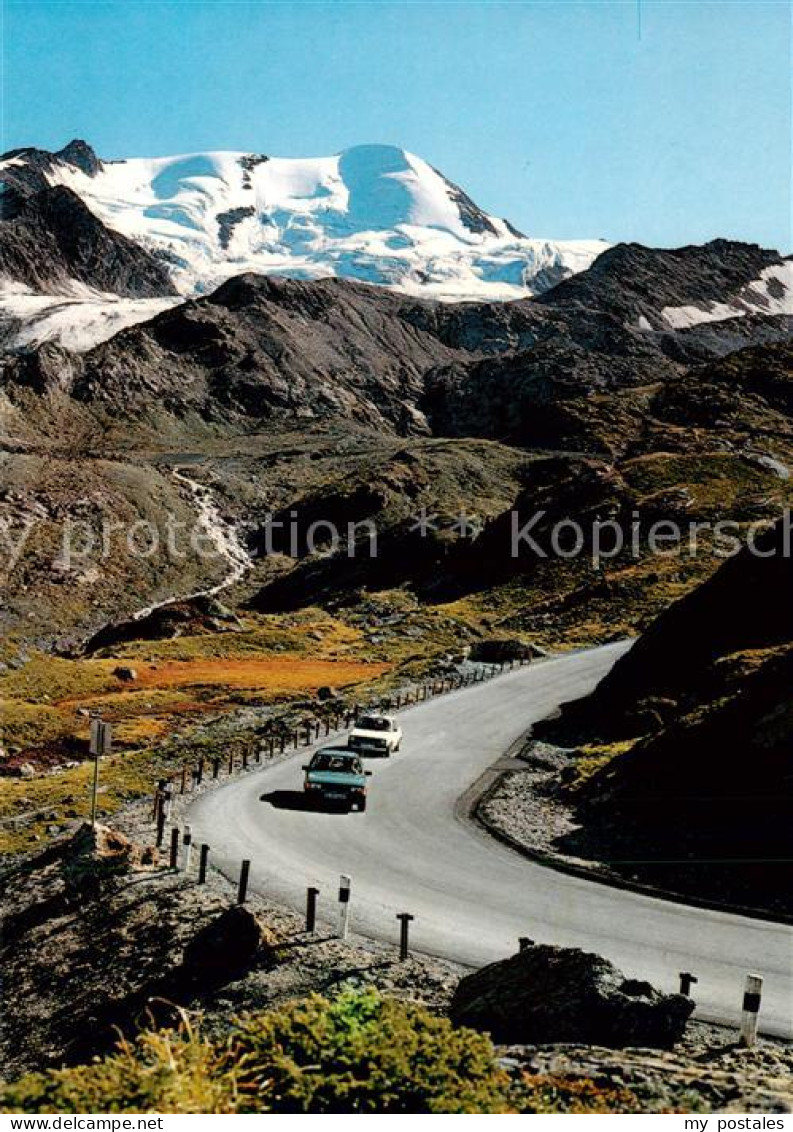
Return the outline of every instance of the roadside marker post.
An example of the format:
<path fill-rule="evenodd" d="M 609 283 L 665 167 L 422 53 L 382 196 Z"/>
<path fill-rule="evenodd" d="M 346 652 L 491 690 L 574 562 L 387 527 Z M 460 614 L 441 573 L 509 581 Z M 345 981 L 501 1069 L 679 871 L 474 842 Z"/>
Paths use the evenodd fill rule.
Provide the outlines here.
<path fill-rule="evenodd" d="M 171 832 L 170 854 L 169 867 L 176 870 L 178 866 L 179 846 L 180 834 L 178 828 L 173 828 Z"/>
<path fill-rule="evenodd" d="M 342 940 L 347 940 L 349 932 L 351 877 L 343 873 L 340 877 L 340 883 L 338 899 L 339 901 L 339 935 Z"/>
<path fill-rule="evenodd" d="M 763 981 L 761 976 L 754 974 L 748 974 L 746 978 L 742 1009 L 740 1033 L 740 1044 L 747 1048 L 752 1048 L 756 1042 Z"/>
<path fill-rule="evenodd" d="M 241 866 L 238 889 L 237 904 L 242 905 L 246 901 L 250 867 L 251 861 L 246 859 L 242 861 Z"/>
<path fill-rule="evenodd" d="M 248 770 L 248 751 L 247 747 L 244 747 L 242 753 L 242 770 Z"/>
<path fill-rule="evenodd" d="M 186 789 L 186 780 L 187 768 L 184 763 L 181 770 L 180 794 L 184 794 Z"/>
<path fill-rule="evenodd" d="M 209 852 L 210 846 L 205 843 L 201 845 L 199 861 L 198 884 L 204 884 L 206 881 L 207 869 Z"/>
<path fill-rule="evenodd" d="M 396 917 L 400 922 L 400 950 L 399 955 L 400 961 L 404 961 L 408 959 L 409 955 L 409 924 L 415 918 L 412 914 L 406 913 L 399 913 Z"/>
<path fill-rule="evenodd" d="M 307 887 L 306 918 L 306 932 L 312 934 L 315 932 L 316 922 L 316 908 L 317 900 L 320 890 L 315 887 Z"/>
<path fill-rule="evenodd" d="M 217 779 L 219 775 L 220 769 L 220 758 L 216 757 L 213 759 L 212 774 L 212 778 Z"/>
<path fill-rule="evenodd" d="M 234 757 L 233 748 L 231 748 L 229 752 L 228 767 L 228 771 L 229 775 L 233 775 L 234 765 Z"/>
<path fill-rule="evenodd" d="M 679 976 L 680 980 L 680 994 L 691 997 L 691 986 L 698 983 L 698 978 L 689 972 L 680 972 Z"/>
<path fill-rule="evenodd" d="M 192 854 L 192 831 L 190 825 L 185 825 L 182 841 L 183 849 L 183 868 L 185 873 L 189 872 Z"/>
<path fill-rule="evenodd" d="M 195 771 L 194 780 L 195 786 L 200 786 L 202 782 L 203 776 L 204 762 L 203 758 L 200 758 Z"/>

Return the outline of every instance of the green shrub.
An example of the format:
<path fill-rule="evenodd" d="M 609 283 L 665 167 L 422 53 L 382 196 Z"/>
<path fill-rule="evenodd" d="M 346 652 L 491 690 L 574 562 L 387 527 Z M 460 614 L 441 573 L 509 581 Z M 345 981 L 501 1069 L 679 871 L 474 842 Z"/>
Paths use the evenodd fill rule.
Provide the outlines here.
<path fill-rule="evenodd" d="M 105 1059 L 86 1066 L 29 1075 L 0 1091 L 0 1112 L 79 1113 L 153 1112 L 170 1113 L 278 1112 L 428 1112 L 467 1113 L 507 1111 L 507 1077 L 496 1066 L 490 1040 L 469 1030 L 460 1029 L 418 1007 L 383 998 L 371 991 L 343 993 L 332 1001 L 315 996 L 240 1021 L 226 1041 L 212 1044 L 184 1026 L 181 1032 L 146 1033 Z"/>
<path fill-rule="evenodd" d="M 90 1065 L 26 1075 L 0 1092 L 0 1112 L 79 1113 L 157 1112 L 162 1113 L 226 1113 L 235 1111 L 234 1081 L 225 1053 L 220 1053 L 207 1042 L 184 1026 L 181 1032 L 144 1033 L 133 1043 L 122 1043 L 116 1053 Z"/>
<path fill-rule="evenodd" d="M 507 1077 L 496 1066 L 490 1040 L 467 1029 L 455 1029 L 448 1020 L 431 1015 L 422 1008 L 381 997 L 373 991 L 343 993 L 332 1002 L 316 995 L 243 1022 L 232 1036 L 231 1045 L 239 1086 L 239 1111 L 320 1112 L 386 1112 L 476 1113 L 506 1111 Z"/>

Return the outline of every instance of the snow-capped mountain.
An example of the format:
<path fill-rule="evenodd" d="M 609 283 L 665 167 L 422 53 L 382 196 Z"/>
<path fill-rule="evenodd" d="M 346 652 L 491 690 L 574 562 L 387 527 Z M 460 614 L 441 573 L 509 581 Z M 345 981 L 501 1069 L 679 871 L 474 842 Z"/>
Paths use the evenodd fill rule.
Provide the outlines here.
<path fill-rule="evenodd" d="M 505 221 L 485 214 L 460 190 L 420 158 L 389 145 L 357 146 L 333 157 L 289 159 L 247 153 L 219 152 L 103 163 L 88 170 L 62 161 L 54 162 L 47 180 L 71 187 L 105 224 L 166 257 L 178 288 L 184 293 L 212 290 L 227 278 L 247 270 L 310 279 L 334 275 L 394 287 L 405 292 L 448 299 L 479 298 L 503 299 L 524 296 L 588 265 L 606 245 L 598 241 L 559 243 L 523 237 Z"/>
<path fill-rule="evenodd" d="M 73 142 L 56 154 L 34 149 L 16 150 L 0 159 L 0 178 L 4 184 L 4 212 L 12 217 L 38 193 L 69 189 L 109 231 L 129 240 L 163 267 L 179 295 L 208 293 L 230 277 L 247 271 L 305 279 L 335 276 L 381 285 L 412 295 L 445 300 L 504 300 L 530 296 L 585 268 L 609 245 L 597 240 L 558 242 L 527 238 L 505 220 L 486 214 L 460 189 L 422 159 L 396 147 L 381 145 L 358 146 L 331 157 L 290 159 L 240 152 L 216 152 L 147 159 L 102 162 L 84 142 Z M 111 333 L 174 300 L 146 293 L 125 294 L 120 305 L 115 287 L 60 272 L 57 279 L 26 278 L 4 259 L 0 264 L 7 284 L 0 298 L 0 313 L 25 325 L 18 333 L 19 346 L 65 334 L 69 345 L 76 349 Z M 33 296 L 58 294 L 57 305 Z"/>

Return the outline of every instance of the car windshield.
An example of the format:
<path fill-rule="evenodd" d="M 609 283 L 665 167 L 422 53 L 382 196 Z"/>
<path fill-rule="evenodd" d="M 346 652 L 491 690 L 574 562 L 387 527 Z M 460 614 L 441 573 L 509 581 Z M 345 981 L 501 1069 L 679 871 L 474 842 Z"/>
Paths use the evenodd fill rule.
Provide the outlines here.
<path fill-rule="evenodd" d="M 321 751 L 316 754 L 312 763 L 312 769 L 322 771 L 334 771 L 358 774 L 362 773 L 362 765 L 359 759 L 348 756 L 343 753 L 330 751 Z"/>
<path fill-rule="evenodd" d="M 391 731 L 391 721 L 387 718 L 371 716 L 365 716 L 360 719 L 357 724 L 357 728 L 362 730 L 377 731 Z"/>

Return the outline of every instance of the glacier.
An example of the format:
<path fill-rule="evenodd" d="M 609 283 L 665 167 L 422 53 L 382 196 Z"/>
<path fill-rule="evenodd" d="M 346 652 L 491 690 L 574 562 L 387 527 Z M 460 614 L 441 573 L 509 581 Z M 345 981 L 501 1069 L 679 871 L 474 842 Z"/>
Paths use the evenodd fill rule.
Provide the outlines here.
<path fill-rule="evenodd" d="M 47 174 L 49 183 L 67 185 L 107 225 L 167 259 L 175 285 L 184 295 L 210 292 L 229 277 L 247 271 L 309 279 L 338 276 L 394 288 L 408 294 L 444 300 L 504 300 L 527 297 L 570 274 L 584 269 L 609 245 L 600 240 L 556 241 L 526 238 L 505 221 L 484 213 L 455 185 L 419 157 L 393 146 L 364 144 L 324 158 L 283 158 L 229 151 L 100 162 L 98 170 L 90 173 L 65 161 L 54 162 Z"/>

